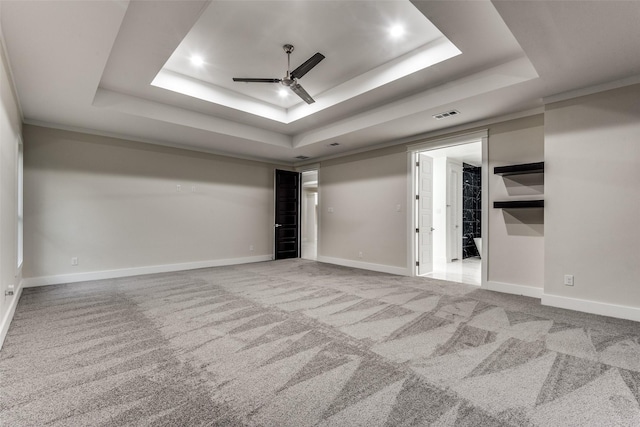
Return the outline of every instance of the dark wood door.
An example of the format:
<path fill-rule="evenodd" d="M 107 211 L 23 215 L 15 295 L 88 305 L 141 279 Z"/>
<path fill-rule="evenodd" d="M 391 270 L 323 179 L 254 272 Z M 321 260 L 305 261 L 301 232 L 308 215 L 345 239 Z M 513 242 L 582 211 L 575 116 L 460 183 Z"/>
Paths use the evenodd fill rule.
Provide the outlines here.
<path fill-rule="evenodd" d="M 299 208 L 300 186 L 300 173 L 281 170 L 275 170 L 275 259 L 295 258 L 299 258 Z"/>

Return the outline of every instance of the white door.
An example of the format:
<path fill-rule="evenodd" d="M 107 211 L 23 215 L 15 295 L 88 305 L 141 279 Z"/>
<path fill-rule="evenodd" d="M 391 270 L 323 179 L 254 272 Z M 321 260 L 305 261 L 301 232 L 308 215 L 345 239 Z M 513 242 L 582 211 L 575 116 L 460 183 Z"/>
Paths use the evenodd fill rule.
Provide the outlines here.
<path fill-rule="evenodd" d="M 455 163 L 447 162 L 447 257 L 449 262 L 457 259 L 462 260 L 462 166 Z"/>
<path fill-rule="evenodd" d="M 417 235 L 419 259 L 418 274 L 421 275 L 432 272 L 433 268 L 433 158 L 423 154 L 418 154 L 418 160 L 419 164 L 418 171 L 418 198 L 417 202 L 418 226 L 418 231 Z"/>

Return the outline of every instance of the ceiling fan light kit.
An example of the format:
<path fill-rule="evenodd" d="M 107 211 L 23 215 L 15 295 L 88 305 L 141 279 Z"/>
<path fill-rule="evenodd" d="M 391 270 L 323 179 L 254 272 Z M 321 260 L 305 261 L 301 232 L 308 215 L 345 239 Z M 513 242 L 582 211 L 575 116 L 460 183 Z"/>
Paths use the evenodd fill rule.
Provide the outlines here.
<path fill-rule="evenodd" d="M 326 57 L 318 52 L 294 70 L 290 72 L 290 55 L 294 50 L 294 46 L 290 44 L 286 44 L 282 46 L 287 56 L 287 71 L 284 78 L 238 78 L 234 77 L 233 81 L 237 82 L 254 83 L 279 83 L 289 88 L 297 95 L 308 104 L 314 103 L 315 101 L 305 89 L 299 84 L 297 80 L 305 75 Z"/>

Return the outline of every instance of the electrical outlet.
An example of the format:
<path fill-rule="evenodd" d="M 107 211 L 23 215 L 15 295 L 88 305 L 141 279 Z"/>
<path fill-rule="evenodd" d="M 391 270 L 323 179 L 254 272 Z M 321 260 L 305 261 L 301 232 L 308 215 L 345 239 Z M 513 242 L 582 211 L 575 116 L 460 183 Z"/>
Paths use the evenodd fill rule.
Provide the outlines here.
<path fill-rule="evenodd" d="M 328 209 L 328 213 L 334 213 L 334 209 L 333 207 L 329 207 Z"/>
<path fill-rule="evenodd" d="M 363 258 L 363 253 L 361 250 L 358 255 L 360 257 L 358 258 Z"/>
<path fill-rule="evenodd" d="M 191 192 L 194 193 L 196 192 L 196 187 L 197 186 L 193 185 L 191 187 Z"/>
<path fill-rule="evenodd" d="M 565 275 L 564 278 L 564 285 L 567 286 L 574 286 L 574 276 L 572 275 Z"/>
<path fill-rule="evenodd" d="M 72 257 L 71 260 L 71 265 L 73 266 L 77 266 L 78 264 L 78 257 Z"/>
<path fill-rule="evenodd" d="M 396 212 L 401 212 L 401 206 L 402 205 L 398 204 L 396 206 Z"/>
<path fill-rule="evenodd" d="M 249 248 L 250 251 L 254 251 L 254 245 L 250 245 Z"/>
<path fill-rule="evenodd" d="M 181 192 L 181 185 L 179 184 L 177 184 L 176 188 L 177 192 Z"/>

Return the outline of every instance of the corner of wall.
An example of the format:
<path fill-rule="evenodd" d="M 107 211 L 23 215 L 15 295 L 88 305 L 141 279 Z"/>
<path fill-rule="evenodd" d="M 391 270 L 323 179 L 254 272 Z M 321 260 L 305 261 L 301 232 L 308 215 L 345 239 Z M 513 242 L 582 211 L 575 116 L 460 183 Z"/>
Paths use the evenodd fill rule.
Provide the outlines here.
<path fill-rule="evenodd" d="M 7 310 L 0 321 L 0 350 L 2 349 L 6 337 L 17 306 L 22 293 L 23 287 L 22 279 L 18 281 L 17 289 L 14 290 L 14 295 L 9 298 L 13 298 Z"/>

